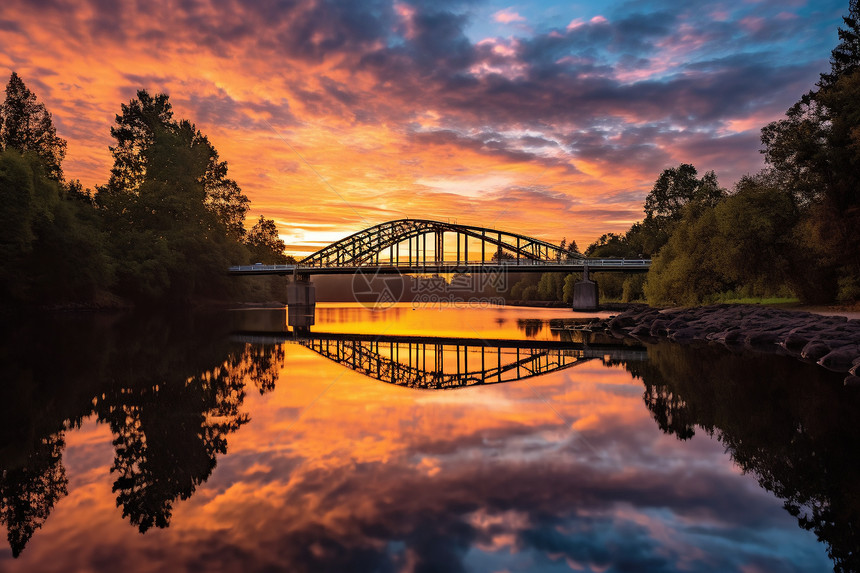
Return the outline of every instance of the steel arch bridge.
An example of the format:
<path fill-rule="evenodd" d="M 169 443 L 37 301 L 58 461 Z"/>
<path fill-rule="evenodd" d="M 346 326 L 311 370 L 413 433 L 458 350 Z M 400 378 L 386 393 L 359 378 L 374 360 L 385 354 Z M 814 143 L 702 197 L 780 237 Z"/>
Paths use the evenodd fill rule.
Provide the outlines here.
<path fill-rule="evenodd" d="M 488 245 L 496 247 L 488 254 L 492 257 L 500 252 L 516 258 L 541 261 L 567 259 L 567 254 L 559 246 L 523 235 L 488 228 L 476 227 L 423 219 L 401 219 L 376 225 L 349 236 L 322 249 L 299 262 L 304 266 L 359 266 L 370 263 L 379 264 L 387 249 L 388 260 L 398 260 L 400 243 L 406 242 L 408 247 L 407 262 L 419 262 L 425 260 L 429 252 L 435 255 L 434 260 L 447 260 L 446 253 L 445 234 L 454 234 L 456 248 L 447 250 L 456 252 L 455 262 L 469 261 L 469 238 L 480 240 L 482 260 L 486 259 Z M 426 247 L 428 235 L 432 237 L 431 248 Z"/>
<path fill-rule="evenodd" d="M 278 274 L 345 274 L 361 272 L 370 268 L 379 273 L 436 273 L 510 269 L 523 272 L 581 271 L 586 267 L 596 271 L 644 272 L 650 267 L 650 259 L 588 259 L 577 253 L 572 253 L 554 244 L 521 234 L 490 228 L 424 219 L 400 219 L 372 226 L 335 242 L 303 259 L 294 265 L 257 265 L 231 267 L 229 273 L 237 275 Z"/>

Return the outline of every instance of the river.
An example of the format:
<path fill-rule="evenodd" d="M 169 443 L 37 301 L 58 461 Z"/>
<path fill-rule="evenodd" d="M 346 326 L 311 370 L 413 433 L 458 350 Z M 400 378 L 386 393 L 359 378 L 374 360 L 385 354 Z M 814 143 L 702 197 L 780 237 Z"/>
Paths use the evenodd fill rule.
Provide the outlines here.
<path fill-rule="evenodd" d="M 156 315 L 72 315 L 44 317 L 2 327 L 0 450 L 2 521 L 9 538 L 0 551 L 0 571 L 351 571 L 820 571 L 857 569 L 859 500 L 857 492 L 860 391 L 840 385 L 844 376 L 776 354 L 750 356 L 711 346 L 653 345 L 584 349 L 561 339 L 548 320 L 572 316 L 566 309 L 395 306 L 379 313 L 357 304 L 320 304 L 310 339 L 283 337 L 284 309 L 254 309 L 168 317 Z"/>

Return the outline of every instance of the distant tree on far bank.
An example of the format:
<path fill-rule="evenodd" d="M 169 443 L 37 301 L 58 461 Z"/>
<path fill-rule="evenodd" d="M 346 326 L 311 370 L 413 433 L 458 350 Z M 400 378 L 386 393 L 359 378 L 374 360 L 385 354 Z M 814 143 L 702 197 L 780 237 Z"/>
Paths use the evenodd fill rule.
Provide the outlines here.
<path fill-rule="evenodd" d="M 256 262 L 262 262 L 268 264 L 287 264 L 296 262 L 294 258 L 284 254 L 285 246 L 284 241 L 280 239 L 275 221 L 271 219 L 266 219 L 262 214 L 257 221 L 247 234 L 246 243 L 251 252 L 252 259 Z"/>

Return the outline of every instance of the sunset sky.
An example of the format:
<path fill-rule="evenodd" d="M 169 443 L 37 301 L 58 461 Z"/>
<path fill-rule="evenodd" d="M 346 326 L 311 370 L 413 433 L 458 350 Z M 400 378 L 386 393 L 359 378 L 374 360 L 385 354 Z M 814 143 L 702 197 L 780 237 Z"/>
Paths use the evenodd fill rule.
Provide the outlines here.
<path fill-rule="evenodd" d="M 211 140 L 252 202 L 252 216 L 274 217 L 291 254 L 304 254 L 375 223 L 406 217 L 445 219 L 524 233 L 554 242 L 574 238 L 582 248 L 606 231 L 623 231 L 642 216 L 642 201 L 661 170 L 687 161 L 701 171 L 715 170 L 723 187 L 731 187 L 741 175 L 761 169 L 759 129 L 782 115 L 825 71 L 848 0 L 760 0 L 696 3 L 667 0 L 623 1 L 371 0 L 159 0 L 118 3 L 111 0 L 4 0 L 0 9 L 0 71 L 3 85 L 15 70 L 53 114 L 59 134 L 69 141 L 64 173 L 90 187 L 106 182 L 111 162 L 109 129 L 119 108 L 141 89 L 169 94 L 177 117 L 191 119 Z"/>

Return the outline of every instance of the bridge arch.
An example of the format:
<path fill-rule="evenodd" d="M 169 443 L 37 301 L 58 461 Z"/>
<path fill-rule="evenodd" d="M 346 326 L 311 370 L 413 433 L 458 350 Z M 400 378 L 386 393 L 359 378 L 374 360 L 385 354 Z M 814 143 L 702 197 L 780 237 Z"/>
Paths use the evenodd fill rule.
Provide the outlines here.
<path fill-rule="evenodd" d="M 401 260 L 400 246 L 405 242 L 408 246 L 406 256 L 409 262 L 433 261 L 437 263 L 451 260 L 447 253 L 456 256 L 456 262 L 467 262 L 469 258 L 469 239 L 479 241 L 482 262 L 497 253 L 506 258 L 548 262 L 583 257 L 579 254 L 574 255 L 551 243 L 521 234 L 490 228 L 423 219 L 399 219 L 372 226 L 333 243 L 303 259 L 298 264 L 304 267 L 357 266 L 378 263 L 385 260 L 392 262 Z M 445 239 L 454 234 L 455 248 L 451 248 Z M 431 237 L 429 249 L 427 238 Z"/>

